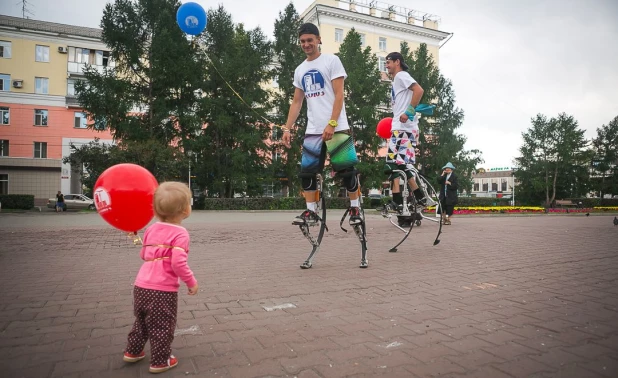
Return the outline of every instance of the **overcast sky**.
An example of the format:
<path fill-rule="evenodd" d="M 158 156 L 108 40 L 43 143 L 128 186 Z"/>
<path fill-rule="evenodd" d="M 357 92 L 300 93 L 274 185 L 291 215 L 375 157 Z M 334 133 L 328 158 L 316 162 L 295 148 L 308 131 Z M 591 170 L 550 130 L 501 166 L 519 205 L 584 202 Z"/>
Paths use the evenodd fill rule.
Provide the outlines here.
<path fill-rule="evenodd" d="M 463 127 L 459 131 L 469 139 L 465 148 L 481 150 L 485 162 L 482 167 L 511 167 L 521 142 L 521 133 L 530 126 L 530 119 L 539 112 L 552 117 L 562 112 L 573 115 L 588 138 L 595 137 L 597 128 L 618 116 L 618 0 L 444 0 L 390 0 L 385 2 L 441 16 L 440 30 L 454 33 L 453 37 L 440 51 L 440 68 L 443 74 L 453 81 L 458 106 L 464 110 L 466 116 Z M 106 0 L 27 0 L 33 19 L 98 28 Z M 249 28 L 260 26 L 272 39 L 274 21 L 290 0 L 238 0 L 218 1 L 193 0 L 206 8 L 215 7 L 221 4 L 231 13 L 235 22 L 242 22 Z M 21 0 L 0 0 L 2 4 L 1 13 L 21 17 Z M 312 0 L 294 0 L 295 7 L 300 14 Z"/>

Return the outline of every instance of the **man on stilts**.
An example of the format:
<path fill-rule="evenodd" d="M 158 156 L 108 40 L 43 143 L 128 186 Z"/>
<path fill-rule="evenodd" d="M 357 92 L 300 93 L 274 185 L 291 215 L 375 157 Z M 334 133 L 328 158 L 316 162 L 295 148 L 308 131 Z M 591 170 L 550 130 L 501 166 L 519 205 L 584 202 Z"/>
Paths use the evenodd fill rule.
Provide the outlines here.
<path fill-rule="evenodd" d="M 415 149 L 419 135 L 419 117 L 415 109 L 423 96 L 424 90 L 410 75 L 407 71 L 408 67 L 402 56 L 399 52 L 392 52 L 386 56 L 386 67 L 389 74 L 392 78 L 392 84 L 391 93 L 393 113 L 391 135 L 388 144 L 388 150 L 386 158 L 387 165 L 393 170 L 400 170 L 406 172 L 407 179 L 416 201 L 416 209 L 419 214 L 426 205 L 425 195 L 419 187 L 410 170 L 406 170 L 406 165 L 415 165 Z M 399 177 L 394 177 L 391 173 L 393 201 L 388 205 L 394 212 L 402 212 L 403 200 L 399 181 Z"/>
<path fill-rule="evenodd" d="M 304 99 L 307 99 L 308 121 L 303 144 L 300 176 L 307 209 L 293 220 L 293 225 L 298 225 L 314 246 L 313 252 L 301 267 L 310 268 L 323 233 L 323 228 L 317 241 L 308 235 L 308 227 L 319 222 L 325 227 L 324 220 L 316 212 L 318 206 L 316 193 L 325 161 L 328 152 L 333 170 L 342 178 L 350 199 L 350 207 L 346 212 L 349 216 L 349 222 L 359 237 L 364 250 L 361 260 L 361 267 L 367 267 L 364 216 L 361 208 L 358 176 L 355 166 L 358 161 L 344 106 L 344 81 L 347 75 L 339 58 L 335 55 L 321 53 L 319 47 L 321 40 L 318 27 L 313 24 L 305 23 L 299 28 L 299 38 L 301 47 L 306 55 L 306 60 L 297 67 L 294 74 L 295 93 L 289 112 L 283 137 L 284 144 L 289 148 L 291 139 L 289 131 L 299 115 Z"/>

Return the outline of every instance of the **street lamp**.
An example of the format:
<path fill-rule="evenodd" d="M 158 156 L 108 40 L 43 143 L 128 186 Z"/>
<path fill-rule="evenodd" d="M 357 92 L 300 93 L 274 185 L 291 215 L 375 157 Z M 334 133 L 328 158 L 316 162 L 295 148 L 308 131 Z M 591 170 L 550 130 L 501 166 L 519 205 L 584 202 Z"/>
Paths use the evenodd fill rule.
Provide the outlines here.
<path fill-rule="evenodd" d="M 187 155 L 189 159 L 188 180 L 188 185 L 191 192 L 191 206 L 193 206 L 193 192 L 191 180 L 191 161 L 193 157 L 195 154 L 191 151 L 187 151 Z"/>

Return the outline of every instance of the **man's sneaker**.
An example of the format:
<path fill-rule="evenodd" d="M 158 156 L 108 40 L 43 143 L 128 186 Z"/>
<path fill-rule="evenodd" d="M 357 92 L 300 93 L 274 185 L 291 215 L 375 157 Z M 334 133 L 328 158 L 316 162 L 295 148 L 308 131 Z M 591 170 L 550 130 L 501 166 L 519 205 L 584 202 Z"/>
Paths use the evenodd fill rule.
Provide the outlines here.
<path fill-rule="evenodd" d="M 427 197 L 423 197 L 422 199 L 418 200 L 416 200 L 416 211 L 417 213 L 421 213 L 428 205 L 427 204 Z"/>
<path fill-rule="evenodd" d="M 349 224 L 352 226 L 361 225 L 364 221 L 362 214 L 362 213 L 358 207 L 350 207 L 349 212 Z"/>
<path fill-rule="evenodd" d="M 318 216 L 314 211 L 306 209 L 303 213 L 302 212 L 299 216 L 295 217 L 292 223 L 294 225 L 312 225 L 316 224 L 319 220 Z"/>
<path fill-rule="evenodd" d="M 161 373 L 169 370 L 174 367 L 178 365 L 178 359 L 172 355 L 171 355 L 169 359 L 168 358 L 167 363 L 160 365 L 150 365 L 149 372 L 152 373 Z"/>
<path fill-rule="evenodd" d="M 145 353 L 143 350 L 142 352 L 136 355 L 126 352 L 124 352 L 123 359 L 125 362 L 129 362 L 134 363 L 132 362 L 137 362 L 145 358 Z"/>
<path fill-rule="evenodd" d="M 393 212 L 400 213 L 402 210 L 403 206 L 398 204 L 395 202 L 391 200 L 386 204 L 384 205 L 387 212 Z"/>

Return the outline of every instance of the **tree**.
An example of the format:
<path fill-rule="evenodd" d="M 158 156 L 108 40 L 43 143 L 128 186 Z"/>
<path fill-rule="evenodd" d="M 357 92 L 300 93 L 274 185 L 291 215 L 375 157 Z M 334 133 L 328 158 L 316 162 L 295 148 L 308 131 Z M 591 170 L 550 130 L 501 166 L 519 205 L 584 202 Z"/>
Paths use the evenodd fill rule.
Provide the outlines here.
<path fill-rule="evenodd" d="M 596 174 L 594 185 L 593 187 L 598 191 L 601 198 L 607 193 L 616 195 L 618 192 L 618 115 L 606 125 L 602 125 L 602 127 L 597 129 L 597 137 L 592 140 L 592 144 L 594 156 L 592 163 L 592 167 Z"/>
<path fill-rule="evenodd" d="M 245 193 L 249 195 L 262 195 L 262 184 L 267 172 L 267 166 L 270 161 L 269 149 L 265 142 L 269 134 L 270 127 L 262 117 L 268 108 L 268 93 L 263 84 L 269 80 L 270 74 L 271 45 L 259 28 L 247 31 L 242 24 L 234 25 L 230 14 L 221 6 L 208 12 L 207 32 L 200 41 L 209 62 L 203 67 L 209 79 L 203 86 L 203 96 L 200 100 L 197 112 L 201 121 L 207 126 L 193 139 L 188 147 L 195 154 L 198 163 L 196 169 L 196 180 L 201 187 L 208 188 L 212 195 L 229 198 L 236 193 Z"/>
<path fill-rule="evenodd" d="M 200 89 L 204 82 L 201 55 L 197 46 L 188 41 L 176 23 L 175 16 L 180 3 L 175 0 L 116 0 L 113 4 L 106 4 L 101 22 L 103 42 L 111 48 L 111 57 L 116 67 L 109 66 L 100 71 L 92 65 L 87 65 L 84 71 L 86 81 L 78 82 L 76 88 L 78 101 L 93 122 L 89 127 L 100 128 L 108 127 L 114 138 L 129 141 L 154 140 L 165 146 L 174 141 L 179 146 L 202 126 L 194 111 Z"/>
<path fill-rule="evenodd" d="M 515 159 L 518 166 L 515 176 L 520 183 L 520 198 L 524 201 L 532 201 L 542 198 L 546 207 L 551 206 L 557 195 L 566 196 L 580 195 L 583 187 L 576 185 L 577 181 L 573 172 L 577 172 L 581 178 L 582 173 L 580 167 L 586 156 L 584 131 L 579 129 L 577 121 L 571 116 L 561 113 L 558 117 L 549 119 L 540 113 L 532 120 L 532 127 L 522 134 L 524 142 L 520 149 L 521 156 Z M 566 178 L 562 183 L 558 180 L 560 176 Z"/>
<path fill-rule="evenodd" d="M 274 39 L 273 48 L 275 63 L 272 73 L 274 79 L 278 85 L 277 90 L 273 91 L 273 107 L 275 111 L 272 120 L 278 125 L 285 125 L 290 106 L 295 90 L 293 83 L 295 68 L 304 61 L 305 55 L 298 43 L 298 31 L 302 22 L 292 2 L 286 6 L 283 12 L 279 12 L 279 16 L 274 25 Z M 273 142 L 272 146 L 273 152 L 285 152 L 280 160 L 273 164 L 274 175 L 287 179 L 288 188 L 293 195 L 298 192 L 296 188 L 300 189 L 298 176 L 299 170 L 298 163 L 301 157 L 302 137 L 305 131 L 307 122 L 306 109 L 306 102 L 303 102 L 303 106 L 296 122 L 291 131 L 292 135 L 292 148 L 286 150 L 281 143 L 282 130 L 278 128 L 273 128 Z"/>
<path fill-rule="evenodd" d="M 203 56 L 196 45 L 188 41 L 176 23 L 175 16 L 180 3 L 175 0 L 117 0 L 105 6 L 101 22 L 103 42 L 111 48 L 110 59 L 104 67 L 86 64 L 84 71 L 85 79 L 76 84 L 77 99 L 91 121 L 89 128 L 99 130 L 108 128 L 114 138 L 119 142 L 119 146 L 104 146 L 94 143 L 72 149 L 72 154 L 67 160 L 78 166 L 86 167 L 85 184 L 91 188 L 99 174 L 108 167 L 116 163 L 127 162 L 142 164 L 159 179 L 187 177 L 176 171 L 187 164 L 182 154 L 186 142 L 202 125 L 195 111 L 201 87 L 204 83 Z"/>
<path fill-rule="evenodd" d="M 377 158 L 382 139 L 376 135 L 375 128 L 380 119 L 387 115 L 385 106 L 388 102 L 388 87 L 383 80 L 378 65 L 378 59 L 372 52 L 370 47 L 362 48 L 361 35 L 352 28 L 347 34 L 339 49 L 338 55 L 346 71 L 347 75 L 344 86 L 345 94 L 345 105 L 347 117 L 356 142 L 356 150 L 360 161 L 357 167 L 361 174 L 363 184 L 365 188 L 380 187 L 385 178 L 383 171 L 384 161 Z"/>
<path fill-rule="evenodd" d="M 69 156 L 64 158 L 63 162 L 75 167 L 83 168 L 85 172 L 81 179 L 83 187 L 87 187 L 87 191 L 92 193 L 97 179 L 107 168 L 120 163 L 133 163 L 144 167 L 150 171 L 159 182 L 170 180 L 184 181 L 187 170 L 187 161 L 181 151 L 170 145 L 162 147 L 158 142 L 151 140 L 143 142 L 124 141 L 117 144 L 105 144 L 96 139 L 94 141 L 80 146 L 70 145 L 71 151 Z"/>
<path fill-rule="evenodd" d="M 456 132 L 463 125 L 464 113 L 460 108 L 456 107 L 455 96 L 451 81 L 444 77 L 440 72 L 427 48 L 426 44 L 421 44 L 418 49 L 412 52 L 405 41 L 401 45 L 401 52 L 409 66 L 409 73 L 424 90 L 424 94 L 421 102 L 437 105 L 433 116 L 421 116 L 419 123 L 420 133 L 418 148 L 420 152 L 417 161 L 422 165 L 421 172 L 425 175 L 435 180 L 443 165 L 450 161 L 455 165 L 460 173 L 460 185 L 464 191 L 470 192 L 472 185 L 471 174 L 482 161 L 480 150 L 465 150 L 466 137 Z"/>

